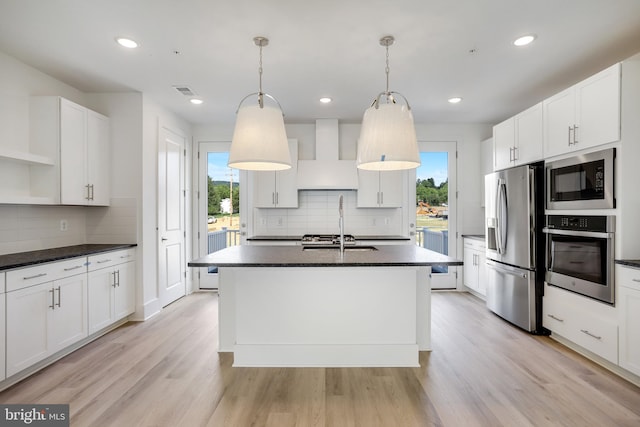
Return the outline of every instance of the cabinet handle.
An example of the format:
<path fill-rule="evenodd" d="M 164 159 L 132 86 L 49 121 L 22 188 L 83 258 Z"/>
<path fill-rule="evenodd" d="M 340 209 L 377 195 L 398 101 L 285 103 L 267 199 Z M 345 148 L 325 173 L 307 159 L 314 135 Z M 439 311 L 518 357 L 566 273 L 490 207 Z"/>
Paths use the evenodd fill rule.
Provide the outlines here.
<path fill-rule="evenodd" d="M 105 260 L 99 260 L 95 262 L 99 264 L 109 262 L 112 260 L 108 259 L 103 259 Z"/>
<path fill-rule="evenodd" d="M 51 293 L 51 305 L 48 307 L 51 308 L 53 311 L 55 308 L 55 303 L 54 290 L 53 288 L 48 291 Z"/>
<path fill-rule="evenodd" d="M 120 271 L 118 270 L 116 271 L 117 277 L 117 286 L 120 287 L 120 273 L 119 275 Z"/>
<path fill-rule="evenodd" d="M 276 201 L 276 205 L 280 204 L 279 203 L 279 193 L 277 192 L 275 193 Z"/>
<path fill-rule="evenodd" d="M 567 142 L 568 140 L 568 145 L 570 146 L 572 145 L 571 138 L 571 134 L 572 128 L 570 125 L 568 128 L 568 137 Z"/>
<path fill-rule="evenodd" d="M 32 276 L 24 277 L 23 276 L 23 280 L 28 280 L 45 276 L 48 274 L 46 273 L 40 273 Z"/>
<path fill-rule="evenodd" d="M 116 273 L 114 270 L 112 273 L 112 284 L 111 286 L 115 288 L 116 286 Z"/>
<path fill-rule="evenodd" d="M 88 183 L 86 186 L 85 184 L 86 192 L 86 196 L 85 198 L 86 200 L 90 200 L 90 189 L 89 191 L 90 186 Z"/>
<path fill-rule="evenodd" d="M 560 322 L 564 322 L 564 319 L 559 318 L 551 314 L 548 314 L 547 316 L 555 320 Z"/>
<path fill-rule="evenodd" d="M 131 256 L 129 253 L 128 255 L 124 255 L 120 256 L 121 259 L 125 259 L 131 257 Z"/>
<path fill-rule="evenodd" d="M 640 279 L 632 278 L 632 281 L 635 282 L 640 282 Z"/>
<path fill-rule="evenodd" d="M 600 336 L 598 336 L 591 333 L 587 330 L 585 330 L 581 329 L 581 332 L 589 336 L 598 340 L 600 340 L 603 338 Z"/>
<path fill-rule="evenodd" d="M 384 193 L 382 192 L 380 192 L 380 204 L 383 205 L 384 205 Z"/>
<path fill-rule="evenodd" d="M 64 271 L 70 271 L 80 268 L 84 267 L 81 264 L 80 266 L 76 266 L 67 268 L 64 268 Z"/>
<path fill-rule="evenodd" d="M 579 141 L 577 138 L 577 131 L 579 127 L 576 125 L 574 125 L 573 130 L 573 143 L 574 145 L 580 142 Z"/>
<path fill-rule="evenodd" d="M 59 286 L 57 287 L 58 295 L 58 303 L 56 305 L 59 307 L 61 307 L 61 287 Z"/>

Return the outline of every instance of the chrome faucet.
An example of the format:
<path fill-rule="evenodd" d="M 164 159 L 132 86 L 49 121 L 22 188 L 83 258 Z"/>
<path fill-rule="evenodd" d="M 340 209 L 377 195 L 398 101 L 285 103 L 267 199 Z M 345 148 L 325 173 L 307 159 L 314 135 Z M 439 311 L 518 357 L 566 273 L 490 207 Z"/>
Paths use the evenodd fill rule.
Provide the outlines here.
<path fill-rule="evenodd" d="M 339 197 L 339 220 L 340 242 L 340 252 L 342 256 L 344 253 L 344 223 L 343 202 L 343 196 L 342 193 Z"/>

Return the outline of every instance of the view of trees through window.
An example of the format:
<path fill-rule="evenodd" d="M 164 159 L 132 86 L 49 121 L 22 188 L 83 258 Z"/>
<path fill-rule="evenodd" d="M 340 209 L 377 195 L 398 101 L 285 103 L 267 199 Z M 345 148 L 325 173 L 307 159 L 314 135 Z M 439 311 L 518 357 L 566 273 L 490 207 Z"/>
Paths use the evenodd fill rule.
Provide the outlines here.
<path fill-rule="evenodd" d="M 231 183 L 230 181 L 215 181 L 208 175 L 208 215 L 216 215 L 230 212 L 223 212 L 224 200 L 229 200 L 231 191 L 232 213 L 237 213 L 239 210 L 239 184 L 236 182 Z"/>

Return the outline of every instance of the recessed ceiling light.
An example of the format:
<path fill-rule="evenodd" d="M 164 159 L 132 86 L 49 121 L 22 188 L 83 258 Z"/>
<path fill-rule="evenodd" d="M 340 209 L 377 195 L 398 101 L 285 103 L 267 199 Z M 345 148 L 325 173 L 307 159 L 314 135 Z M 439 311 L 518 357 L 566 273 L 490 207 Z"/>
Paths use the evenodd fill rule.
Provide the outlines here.
<path fill-rule="evenodd" d="M 513 43 L 516 46 L 524 46 L 529 44 L 535 40 L 536 36 L 532 34 L 528 35 L 522 36 L 516 39 Z"/>
<path fill-rule="evenodd" d="M 190 101 L 192 104 L 199 105 L 203 103 L 203 100 L 199 98 L 191 98 Z"/>
<path fill-rule="evenodd" d="M 462 101 L 462 98 L 460 97 L 451 97 L 453 98 L 449 98 L 448 101 L 449 103 L 456 104 Z"/>
<path fill-rule="evenodd" d="M 332 102 L 332 98 L 328 97 L 323 97 L 318 100 L 322 103 L 327 104 L 331 102 Z"/>
<path fill-rule="evenodd" d="M 138 43 L 135 41 L 131 39 L 122 37 L 118 37 L 117 39 L 116 37 L 116 42 L 120 45 L 124 47 L 132 49 L 138 47 Z"/>

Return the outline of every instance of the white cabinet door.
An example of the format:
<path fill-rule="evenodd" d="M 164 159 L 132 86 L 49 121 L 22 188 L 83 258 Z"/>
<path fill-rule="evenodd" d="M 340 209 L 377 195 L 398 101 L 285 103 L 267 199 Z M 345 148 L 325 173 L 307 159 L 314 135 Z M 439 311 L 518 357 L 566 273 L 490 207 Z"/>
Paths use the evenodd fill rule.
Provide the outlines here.
<path fill-rule="evenodd" d="M 402 171 L 380 171 L 379 176 L 380 207 L 402 207 L 404 191 L 403 179 L 405 178 L 405 173 Z"/>
<path fill-rule="evenodd" d="M 110 203 L 110 172 L 111 164 L 109 120 L 108 118 L 98 113 L 88 110 L 87 133 L 86 183 L 89 185 L 89 199 L 87 205 L 108 206 Z"/>
<path fill-rule="evenodd" d="M 501 170 L 512 166 L 513 164 L 515 141 L 515 120 L 513 117 L 494 126 L 493 131 L 494 156 L 493 167 L 494 170 Z"/>
<path fill-rule="evenodd" d="M 87 156 L 86 138 L 87 134 L 87 109 L 70 101 L 60 98 L 60 160 L 61 204 L 82 205 L 86 204 L 90 189 L 87 186 L 85 165 Z"/>
<path fill-rule="evenodd" d="M 404 199 L 404 180 L 406 176 L 403 171 L 371 171 L 358 169 L 357 207 L 401 207 Z"/>
<path fill-rule="evenodd" d="M 539 103 L 495 126 L 493 131 L 494 145 L 494 170 L 504 169 L 510 167 L 529 163 L 543 159 L 542 135 L 543 131 L 542 110 L 542 103 Z"/>
<path fill-rule="evenodd" d="M 253 172 L 254 198 L 254 206 L 264 208 L 295 208 L 299 207 L 298 198 L 297 173 L 297 159 L 298 155 L 297 140 L 289 140 L 289 148 L 292 161 L 292 168 L 283 171 Z"/>
<path fill-rule="evenodd" d="M 114 320 L 117 321 L 131 314 L 135 311 L 135 268 L 136 264 L 133 262 L 128 262 L 118 265 L 116 268 L 116 285 L 114 288 Z"/>
<path fill-rule="evenodd" d="M 617 266 L 615 274 L 618 287 L 617 302 L 619 309 L 619 363 L 621 367 L 640 376 L 640 269 Z"/>
<path fill-rule="evenodd" d="M 478 279 L 477 256 L 477 251 L 473 248 L 466 245 L 465 244 L 463 254 L 463 284 L 467 287 L 473 290 L 478 290 Z"/>
<path fill-rule="evenodd" d="M 115 272 L 109 268 L 101 269 L 88 272 L 88 306 L 89 334 L 92 334 L 110 325 L 115 321 L 114 316 L 114 300 Z"/>
<path fill-rule="evenodd" d="M 572 87 L 561 92 L 543 101 L 544 152 L 545 157 L 551 157 L 571 151 L 572 137 L 572 129 L 575 123 L 575 105 L 574 88 Z"/>
<path fill-rule="evenodd" d="M 618 63 L 576 85 L 576 124 L 578 128 L 575 135 L 574 149 L 584 149 L 607 143 L 618 141 L 620 137 L 620 79 L 621 75 L 619 62 Z"/>
<path fill-rule="evenodd" d="M 527 164 L 544 159 L 542 142 L 543 136 L 543 124 L 542 103 L 538 103 L 532 107 L 522 112 L 515 116 L 515 130 L 516 136 L 514 158 L 516 165 Z"/>
<path fill-rule="evenodd" d="M 54 290 L 51 282 L 6 293 L 7 312 L 6 324 L 7 328 L 6 347 L 6 367 L 8 377 L 42 360 L 48 356 L 48 324 L 50 320 L 49 314 L 54 304 Z"/>
<path fill-rule="evenodd" d="M 87 336 L 87 274 L 81 274 L 59 280 L 53 281 L 54 301 L 54 308 L 48 312 L 50 317 L 48 334 L 49 344 L 49 353 L 52 354 L 73 344 Z"/>
<path fill-rule="evenodd" d="M 358 179 L 357 202 L 357 207 L 365 208 L 366 207 L 379 207 L 379 172 L 360 169 L 358 169 Z"/>

